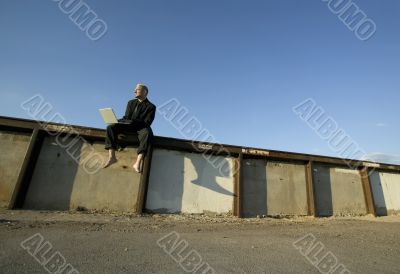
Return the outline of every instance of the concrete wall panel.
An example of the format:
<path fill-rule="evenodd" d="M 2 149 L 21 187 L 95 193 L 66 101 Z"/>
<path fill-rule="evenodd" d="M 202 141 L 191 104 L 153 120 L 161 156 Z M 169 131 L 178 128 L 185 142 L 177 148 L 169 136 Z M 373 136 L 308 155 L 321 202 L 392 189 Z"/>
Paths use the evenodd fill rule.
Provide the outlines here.
<path fill-rule="evenodd" d="M 242 212 L 243 216 L 251 217 L 258 215 L 307 215 L 307 202 L 306 183 L 305 166 L 301 164 L 296 164 L 262 160 L 258 159 L 245 159 L 243 168 L 242 203 Z"/>
<path fill-rule="evenodd" d="M 305 166 L 301 164 L 293 164 L 269 161 L 267 164 L 267 209 L 268 215 L 307 215 L 307 203 L 306 180 Z"/>
<path fill-rule="evenodd" d="M 233 162 L 232 158 L 217 156 L 206 156 L 196 153 L 190 153 L 160 149 L 155 149 L 153 153 L 146 205 L 148 211 L 163 213 L 201 213 L 205 212 L 224 213 L 232 212 L 233 206 L 233 192 L 234 188 L 233 167 Z M 203 157 L 209 157 L 209 162 Z"/>
<path fill-rule="evenodd" d="M 370 175 L 370 180 L 372 188 L 377 215 L 384 216 L 384 215 L 399 214 L 400 212 L 400 174 L 396 173 L 381 172 L 375 171 Z"/>
<path fill-rule="evenodd" d="M 108 153 L 104 148 L 104 144 L 97 142 L 91 145 L 80 139 L 74 144 L 73 138 L 67 138 L 61 142 L 54 137 L 46 137 L 44 141 L 26 198 L 23 208 L 32 209 L 61 210 L 74 209 L 78 207 L 101 210 L 134 211 L 136 205 L 140 175 L 133 171 L 132 165 L 136 159 L 136 149 L 128 148 L 121 152 L 117 152 L 118 162 L 106 169 L 98 169 L 108 157 Z M 95 174 L 90 174 L 96 170 L 98 170 Z M 96 158 L 102 160 L 96 162 Z M 77 162 L 73 158 L 78 158 Z"/>
<path fill-rule="evenodd" d="M 8 206 L 18 178 L 25 156 L 29 143 L 31 134 L 29 133 L 14 132 L 8 131 L 2 131 L 0 134 L 0 147 L 1 151 L 0 156 L 0 207 L 6 207 Z"/>
<path fill-rule="evenodd" d="M 243 170 L 241 199 L 242 203 L 242 215 L 245 217 L 253 217 L 257 215 L 267 215 L 267 185 L 266 181 L 267 175 L 266 160 L 258 159 L 244 159 L 242 167 Z"/>
<path fill-rule="evenodd" d="M 317 215 L 320 216 L 345 215 L 365 215 L 367 212 L 361 178 L 358 170 L 353 170 L 346 168 L 337 168 L 319 165 L 315 165 L 313 170 L 314 182 L 315 196 L 317 207 Z"/>

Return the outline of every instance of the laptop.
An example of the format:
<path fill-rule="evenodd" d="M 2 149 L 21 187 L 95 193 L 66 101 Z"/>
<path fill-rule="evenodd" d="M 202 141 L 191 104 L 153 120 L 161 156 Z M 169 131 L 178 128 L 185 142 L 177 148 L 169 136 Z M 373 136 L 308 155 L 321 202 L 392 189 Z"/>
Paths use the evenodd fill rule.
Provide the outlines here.
<path fill-rule="evenodd" d="M 106 124 L 114 124 L 118 123 L 123 124 L 130 124 L 133 122 L 130 120 L 122 119 L 118 120 L 112 108 L 102 108 L 104 109 L 99 109 L 99 111 L 103 119 Z"/>
<path fill-rule="evenodd" d="M 114 124 L 118 123 L 118 120 L 112 108 L 102 108 L 104 109 L 99 109 L 99 111 L 103 119 L 106 124 Z"/>

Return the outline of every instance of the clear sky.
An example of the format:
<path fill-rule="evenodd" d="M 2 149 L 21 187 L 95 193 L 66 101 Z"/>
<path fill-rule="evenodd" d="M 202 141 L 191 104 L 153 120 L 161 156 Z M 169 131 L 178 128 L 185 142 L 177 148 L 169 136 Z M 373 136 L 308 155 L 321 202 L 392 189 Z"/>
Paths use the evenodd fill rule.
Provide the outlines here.
<path fill-rule="evenodd" d="M 278 150 L 337 156 L 324 140 L 292 111 L 292 107 L 311 97 L 362 149 L 371 154 L 378 153 L 395 163 L 400 157 L 400 131 L 398 127 L 400 94 L 400 0 L 362 0 L 354 1 L 377 26 L 375 35 L 367 41 L 360 41 L 328 8 L 327 4 L 320 0 L 259 0 L 255 1 L 233 0 L 146 0 L 134 1 L 84 0 L 108 26 L 107 32 L 100 40 L 92 41 L 60 10 L 56 1 L 0 0 L 0 115 L 25 118 L 31 118 L 20 106 L 21 102 L 39 93 L 71 124 L 101 128 L 105 127 L 97 109 L 112 106 L 119 117 L 124 113 L 127 101 L 133 97 L 132 90 L 137 82 L 146 83 L 150 89 L 149 99 L 158 106 L 173 98 L 189 110 L 190 117 L 196 117 L 209 132 L 221 143 Z M 157 136 L 184 138 L 159 112 L 152 127 Z"/>

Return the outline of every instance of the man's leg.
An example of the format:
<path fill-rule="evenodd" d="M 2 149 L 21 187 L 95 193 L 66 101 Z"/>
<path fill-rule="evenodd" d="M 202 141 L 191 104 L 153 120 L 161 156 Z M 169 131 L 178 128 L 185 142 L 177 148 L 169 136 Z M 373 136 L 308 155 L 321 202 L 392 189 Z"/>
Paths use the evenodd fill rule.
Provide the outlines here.
<path fill-rule="evenodd" d="M 104 166 L 103 168 L 106 168 L 113 164 L 117 162 L 117 159 L 115 155 L 115 151 L 117 146 L 117 144 L 118 124 L 107 125 L 106 134 L 105 147 L 109 152 L 109 156 L 108 160 Z"/>
<path fill-rule="evenodd" d="M 141 153 L 137 155 L 137 159 L 135 163 L 133 164 L 133 168 L 136 172 L 141 173 L 143 168 L 143 163 L 144 153 Z"/>
<path fill-rule="evenodd" d="M 143 168 L 144 156 L 146 153 L 148 149 L 149 144 L 153 135 L 151 128 L 144 128 L 138 131 L 139 146 L 137 150 L 137 152 L 138 156 L 136 161 L 133 166 L 134 170 L 141 174 Z"/>
<path fill-rule="evenodd" d="M 117 162 L 117 159 L 115 155 L 115 149 L 109 149 L 109 157 L 106 163 L 103 167 L 104 168 L 106 168 L 113 164 Z"/>

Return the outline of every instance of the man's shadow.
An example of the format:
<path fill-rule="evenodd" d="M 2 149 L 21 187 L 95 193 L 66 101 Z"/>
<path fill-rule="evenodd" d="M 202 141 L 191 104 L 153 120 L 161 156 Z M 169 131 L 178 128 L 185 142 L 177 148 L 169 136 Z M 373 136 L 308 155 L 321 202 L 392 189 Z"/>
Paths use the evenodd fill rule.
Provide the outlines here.
<path fill-rule="evenodd" d="M 232 177 L 231 173 L 232 165 L 225 157 L 206 156 L 198 153 L 191 153 L 160 149 L 162 150 L 155 149 L 153 152 L 150 177 L 146 202 L 146 211 L 156 213 L 180 213 L 190 208 L 192 204 L 208 203 L 208 201 L 201 200 L 202 195 L 200 188 L 204 188 L 220 194 L 232 196 L 234 194 L 223 187 L 217 182 L 217 178 L 226 179 Z M 190 201 L 183 201 L 184 197 L 184 189 L 186 185 L 189 197 Z M 212 165 L 207 159 L 214 160 L 219 160 Z M 198 176 L 193 180 L 194 176 Z"/>
<path fill-rule="evenodd" d="M 217 182 L 217 178 L 232 178 L 231 171 L 233 168 L 229 161 L 224 157 L 218 156 L 214 156 L 199 154 L 187 154 L 186 156 L 191 162 L 197 174 L 197 179 L 190 181 L 194 184 L 211 190 L 219 193 L 223 195 L 233 196 L 233 193 L 229 191 L 223 187 Z"/>

